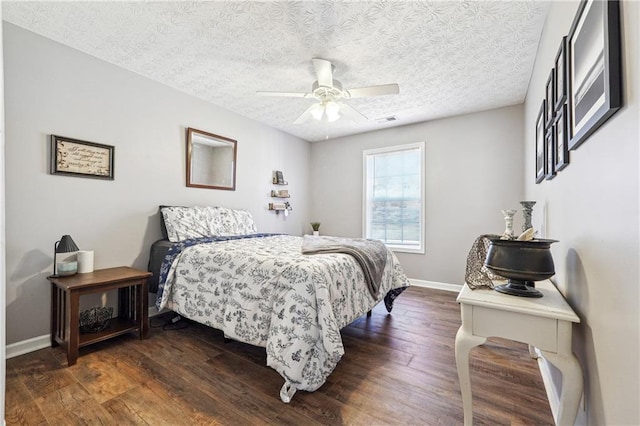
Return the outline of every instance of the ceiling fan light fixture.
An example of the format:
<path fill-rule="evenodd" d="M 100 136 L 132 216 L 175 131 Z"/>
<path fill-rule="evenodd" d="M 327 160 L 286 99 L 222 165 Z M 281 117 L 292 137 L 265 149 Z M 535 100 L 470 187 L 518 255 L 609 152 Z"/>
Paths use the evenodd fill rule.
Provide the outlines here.
<path fill-rule="evenodd" d="M 324 106 L 319 103 L 314 105 L 310 112 L 313 118 L 319 121 L 322 120 L 324 113 Z"/>
<path fill-rule="evenodd" d="M 373 96 L 399 94 L 399 87 L 397 83 L 355 88 L 343 90 L 341 82 L 333 78 L 335 67 L 332 63 L 324 59 L 314 58 L 312 60 L 317 79 L 312 85 L 311 92 L 307 93 L 295 92 L 272 92 L 258 91 L 259 96 L 274 96 L 314 98 L 319 102 L 307 108 L 293 123 L 300 124 L 307 121 L 311 117 L 319 121 L 333 122 L 343 117 L 357 123 L 363 123 L 368 121 L 367 117 L 357 111 L 347 103 L 338 101 L 345 99 L 359 98 Z"/>
<path fill-rule="evenodd" d="M 330 101 L 326 103 L 325 108 L 325 114 L 328 122 L 332 122 L 337 120 L 341 117 L 339 115 L 340 105 L 334 101 Z"/>
<path fill-rule="evenodd" d="M 314 119 L 321 121 L 333 122 L 339 119 L 340 117 L 339 113 L 340 109 L 340 105 L 334 101 L 323 101 L 312 106 L 309 112 Z"/>

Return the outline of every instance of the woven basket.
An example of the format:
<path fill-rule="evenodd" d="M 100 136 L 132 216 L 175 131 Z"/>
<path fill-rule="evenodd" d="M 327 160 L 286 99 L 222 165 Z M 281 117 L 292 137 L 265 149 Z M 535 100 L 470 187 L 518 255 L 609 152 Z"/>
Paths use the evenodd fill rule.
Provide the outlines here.
<path fill-rule="evenodd" d="M 79 324 L 80 322 L 80 331 L 83 333 L 95 333 L 103 330 L 109 326 L 110 320 L 113 314 L 113 307 L 94 307 L 80 313 Z"/>

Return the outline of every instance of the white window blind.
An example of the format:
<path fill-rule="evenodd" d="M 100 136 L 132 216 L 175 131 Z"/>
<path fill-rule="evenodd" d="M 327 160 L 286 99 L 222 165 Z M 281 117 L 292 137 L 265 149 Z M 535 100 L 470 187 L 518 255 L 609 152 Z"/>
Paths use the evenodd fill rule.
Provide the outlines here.
<path fill-rule="evenodd" d="M 378 239 L 393 249 L 400 251 L 424 253 L 424 142 L 416 143 L 364 151 L 364 221 L 364 238 Z"/>

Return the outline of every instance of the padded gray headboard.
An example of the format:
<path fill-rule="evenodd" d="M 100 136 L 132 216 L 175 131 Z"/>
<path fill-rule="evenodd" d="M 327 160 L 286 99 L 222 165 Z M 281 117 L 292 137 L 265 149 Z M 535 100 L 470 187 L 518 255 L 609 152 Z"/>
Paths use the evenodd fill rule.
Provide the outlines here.
<path fill-rule="evenodd" d="M 168 236 L 163 214 L 161 209 L 172 206 L 160 205 L 159 208 L 160 224 L 162 239 L 153 243 L 150 249 L 150 253 L 148 265 L 148 271 L 154 273 L 148 280 L 149 292 L 156 293 L 159 285 L 159 274 L 162 262 L 172 244 L 172 243 L 168 241 Z"/>
<path fill-rule="evenodd" d="M 174 244 L 165 239 L 154 242 L 151 247 L 148 265 L 148 271 L 154 273 L 148 280 L 149 292 L 157 293 L 159 282 L 160 269 L 163 261 L 169 249 Z"/>

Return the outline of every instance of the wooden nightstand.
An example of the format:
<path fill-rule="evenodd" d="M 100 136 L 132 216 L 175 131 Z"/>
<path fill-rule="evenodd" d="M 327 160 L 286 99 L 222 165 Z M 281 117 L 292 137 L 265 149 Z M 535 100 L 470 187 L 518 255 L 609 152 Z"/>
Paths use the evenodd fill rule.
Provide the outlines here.
<path fill-rule="evenodd" d="M 66 347 L 69 366 L 75 364 L 78 358 L 79 348 L 130 332 L 138 332 L 141 340 L 147 337 L 148 329 L 148 290 L 147 279 L 152 273 L 128 267 L 116 267 L 97 270 L 91 273 L 77 274 L 70 276 L 46 278 L 51 282 L 51 342 L 54 347 L 60 344 Z M 109 326 L 105 330 L 95 333 L 80 334 L 79 319 L 79 300 L 81 295 L 103 292 L 118 289 L 118 316 L 111 319 Z"/>

